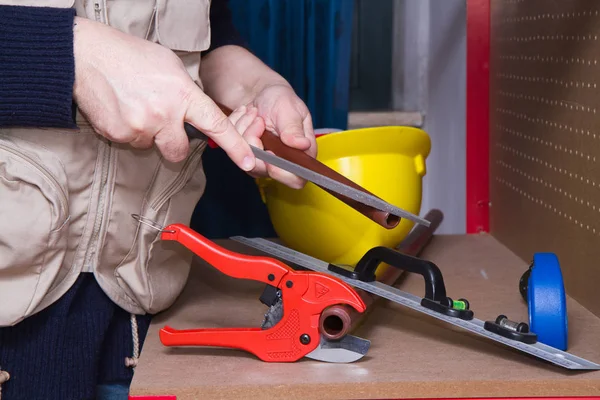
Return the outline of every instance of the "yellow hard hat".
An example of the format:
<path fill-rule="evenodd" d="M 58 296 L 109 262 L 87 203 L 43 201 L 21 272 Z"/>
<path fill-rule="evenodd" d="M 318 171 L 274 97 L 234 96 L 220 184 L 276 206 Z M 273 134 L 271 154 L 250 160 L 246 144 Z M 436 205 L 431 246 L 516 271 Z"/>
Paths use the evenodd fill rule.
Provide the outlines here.
<path fill-rule="evenodd" d="M 345 204 L 320 188 L 309 182 L 300 190 L 290 188 L 272 179 L 260 178 L 257 182 L 274 228 L 280 240 L 288 247 L 330 263 L 342 264 L 354 267 L 366 251 L 376 246 L 395 247 L 404 239 L 414 225 L 412 221 L 404 219 L 393 229 L 386 229 Z M 422 179 L 426 172 L 426 159 L 430 152 L 431 144 L 429 136 L 422 129 L 400 126 L 385 126 L 328 133 L 317 137 L 318 152 L 317 159 L 384 200 L 414 214 L 419 214 L 422 200 Z"/>

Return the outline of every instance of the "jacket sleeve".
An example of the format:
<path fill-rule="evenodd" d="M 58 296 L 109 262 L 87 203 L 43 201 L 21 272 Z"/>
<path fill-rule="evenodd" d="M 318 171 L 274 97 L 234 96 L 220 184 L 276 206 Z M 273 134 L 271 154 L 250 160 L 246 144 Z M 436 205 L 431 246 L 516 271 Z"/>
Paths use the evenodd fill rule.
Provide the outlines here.
<path fill-rule="evenodd" d="M 75 128 L 72 95 L 74 79 L 73 30 L 74 10 L 69 8 L 47 8 L 12 6 L 4 6 L 0 7 L 0 127 L 21 127 L 26 126 Z"/>
<path fill-rule="evenodd" d="M 219 47 L 226 45 L 236 45 L 247 48 L 247 44 L 234 25 L 230 6 L 228 0 L 212 0 L 210 12 L 211 36 L 211 43 L 209 48 L 202 54 L 206 54 Z"/>

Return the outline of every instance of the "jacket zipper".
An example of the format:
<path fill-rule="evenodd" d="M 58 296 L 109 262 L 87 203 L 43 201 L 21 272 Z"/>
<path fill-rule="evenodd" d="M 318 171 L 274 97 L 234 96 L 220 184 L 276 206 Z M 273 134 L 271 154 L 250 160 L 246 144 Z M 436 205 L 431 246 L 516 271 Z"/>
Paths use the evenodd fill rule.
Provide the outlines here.
<path fill-rule="evenodd" d="M 188 180 L 193 170 L 189 165 L 195 160 L 197 156 L 202 150 L 204 146 L 199 144 L 192 152 L 186 161 L 184 165 L 179 173 L 176 177 L 155 199 L 150 205 L 150 209 L 159 210 L 169 198 L 171 195 L 182 188 Z"/>
<path fill-rule="evenodd" d="M 66 193 L 63 187 L 56 179 L 43 165 L 33 158 L 9 145 L 4 143 L 0 143 L 0 148 L 5 150 L 20 158 L 28 163 L 38 170 L 48 183 L 50 183 L 56 190 L 58 194 L 61 207 L 62 214 L 63 216 L 67 215 L 68 211 L 68 198 Z"/>
<path fill-rule="evenodd" d="M 95 255 L 98 242 L 99 233 L 103 224 L 105 211 L 106 193 L 106 188 L 108 181 L 110 166 L 112 147 L 110 142 L 107 142 L 107 148 L 103 156 L 103 160 L 98 202 L 96 210 L 96 216 L 92 230 L 92 232 L 86 253 L 84 259 L 84 269 L 91 272 L 93 269 L 91 266 L 91 260 Z"/>
<path fill-rule="evenodd" d="M 94 1 L 94 8 L 95 20 L 102 23 L 107 24 L 106 3 L 106 1 Z"/>
<path fill-rule="evenodd" d="M 96 21 L 101 21 L 101 14 L 100 5 L 98 1 L 94 2 L 95 17 Z"/>

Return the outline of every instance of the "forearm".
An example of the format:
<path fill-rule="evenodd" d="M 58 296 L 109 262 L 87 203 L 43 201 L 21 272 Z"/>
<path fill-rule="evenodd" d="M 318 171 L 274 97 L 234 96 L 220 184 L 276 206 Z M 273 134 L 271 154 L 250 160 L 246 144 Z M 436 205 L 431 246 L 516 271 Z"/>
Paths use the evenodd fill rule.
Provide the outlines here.
<path fill-rule="evenodd" d="M 72 9 L 10 6 L 0 6 L 0 51 L 0 126 L 75 127 L 72 117 L 72 94 L 74 79 L 73 30 L 74 13 Z"/>
<path fill-rule="evenodd" d="M 239 46 L 228 45 L 217 48 L 203 58 L 200 75 L 204 86 L 205 93 L 215 101 L 224 105 L 233 110 L 251 101 L 255 95 L 267 86 L 277 84 L 290 86 L 288 82 L 281 76 L 271 69 L 259 59 L 247 50 Z"/>

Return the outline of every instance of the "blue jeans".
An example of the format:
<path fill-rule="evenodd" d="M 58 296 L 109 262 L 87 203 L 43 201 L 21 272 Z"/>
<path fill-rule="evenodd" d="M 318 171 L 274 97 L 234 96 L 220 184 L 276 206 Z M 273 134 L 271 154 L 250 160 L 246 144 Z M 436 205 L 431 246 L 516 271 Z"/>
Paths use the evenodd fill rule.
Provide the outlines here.
<path fill-rule="evenodd" d="M 96 400 L 128 400 L 129 392 L 129 385 L 123 384 L 102 384 L 97 386 L 96 396 Z"/>

